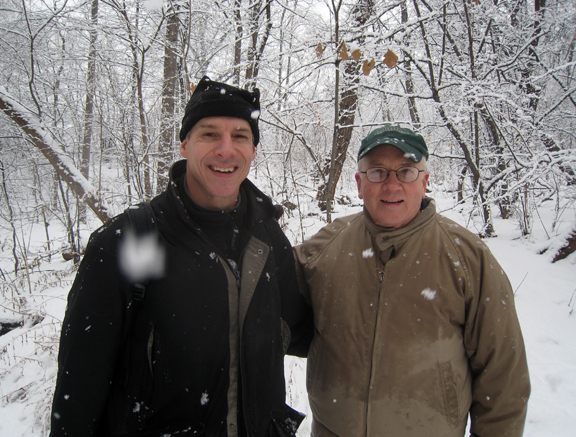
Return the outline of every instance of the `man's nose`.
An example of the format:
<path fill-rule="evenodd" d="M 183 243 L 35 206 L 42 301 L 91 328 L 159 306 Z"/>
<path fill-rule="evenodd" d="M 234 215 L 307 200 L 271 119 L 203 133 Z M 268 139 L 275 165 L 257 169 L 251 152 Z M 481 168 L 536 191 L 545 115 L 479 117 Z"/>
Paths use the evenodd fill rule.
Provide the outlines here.
<path fill-rule="evenodd" d="M 397 175 L 396 171 L 393 171 L 389 170 L 387 179 L 383 182 L 383 185 L 388 186 L 400 186 L 401 184 L 397 176 Z"/>
<path fill-rule="evenodd" d="M 235 155 L 235 149 L 231 134 L 223 134 L 221 139 L 215 151 L 216 154 L 224 158 L 229 158 Z"/>

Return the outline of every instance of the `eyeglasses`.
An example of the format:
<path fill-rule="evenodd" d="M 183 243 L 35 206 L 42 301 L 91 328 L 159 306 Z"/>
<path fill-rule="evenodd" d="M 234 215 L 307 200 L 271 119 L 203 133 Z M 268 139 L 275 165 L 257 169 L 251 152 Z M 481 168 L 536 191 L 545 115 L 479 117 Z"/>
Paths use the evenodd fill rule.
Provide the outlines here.
<path fill-rule="evenodd" d="M 395 173 L 397 178 L 401 182 L 406 183 L 410 183 L 415 181 L 419 178 L 419 173 L 426 171 L 424 170 L 420 170 L 415 167 L 402 167 L 396 170 L 389 170 L 384 168 L 374 167 L 375 168 L 370 168 L 366 171 L 359 173 L 366 174 L 367 180 L 373 183 L 381 183 L 386 181 L 389 177 L 391 173 Z"/>

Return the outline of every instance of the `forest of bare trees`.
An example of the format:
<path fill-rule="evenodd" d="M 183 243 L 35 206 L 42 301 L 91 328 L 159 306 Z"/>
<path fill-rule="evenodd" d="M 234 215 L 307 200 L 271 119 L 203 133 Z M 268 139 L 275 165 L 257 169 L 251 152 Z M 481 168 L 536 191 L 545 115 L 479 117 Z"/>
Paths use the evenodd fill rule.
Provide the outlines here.
<path fill-rule="evenodd" d="M 164 189 L 170 165 L 180 157 L 178 135 L 184 107 L 198 81 L 206 74 L 212 79 L 261 90 L 260 142 L 250 177 L 285 210 L 284 217 L 300 223 L 300 231 L 289 236 L 294 244 L 310 236 L 302 223 L 308 218 L 329 223 L 338 207 L 353 202 L 355 159 L 361 139 L 383 122 L 399 123 L 423 134 L 430 150 L 431 192 L 447 194 L 466 215 L 468 228 L 485 238 L 498 234 L 494 218 L 513 221 L 523 239 L 530 239 L 537 224 L 549 238 L 537 247 L 553 262 L 576 252 L 576 2 L 563 0 L 193 0 L 0 0 L 0 317 L 0 336 L 5 339 L 22 327 L 22 332 L 0 345 L 0 407 L 5 407 L 0 429 L 17 403 L 27 404 L 17 420 L 30 416 L 32 436 L 47 436 L 61 322 L 54 307 L 63 308 L 65 296 L 90 232 L 134 202 L 150 199 Z M 540 211 L 552 212 L 543 224 Z M 576 290 L 569 301 L 573 311 Z"/>
<path fill-rule="evenodd" d="M 183 109 L 193 87 L 202 76 L 262 90 L 261 143 L 253 174 L 268 181 L 264 189 L 290 212 L 303 194 L 318 204 L 329 222 L 334 202 L 345 201 L 338 192 L 344 180 L 352 180 L 358 143 L 373 127 L 385 122 L 401 123 L 423 134 L 430 148 L 433 180 L 455 194 L 460 202 L 473 202 L 477 233 L 487 237 L 495 233 L 491 214 L 518 221 L 524 235 L 530 234 L 536 208 L 544 201 L 554 201 L 558 217 L 576 201 L 576 12 L 574 2 L 543 0 L 389 0 L 276 0 L 164 1 L 104 0 L 3 0 L 0 4 L 0 224 L 2 251 L 12 254 L 14 269 L 1 274 L 17 274 L 26 257 L 19 224 L 30 221 L 44 224 L 49 247 L 49 223 L 57 222 L 66 228 L 69 255 L 77 259 L 82 251 L 79 228 L 96 217 L 103 222 L 133 202 L 151 198 L 164 188 L 170 164 L 178 158 L 178 131 Z M 565 252 L 574 246 L 574 233 L 567 237 Z"/>

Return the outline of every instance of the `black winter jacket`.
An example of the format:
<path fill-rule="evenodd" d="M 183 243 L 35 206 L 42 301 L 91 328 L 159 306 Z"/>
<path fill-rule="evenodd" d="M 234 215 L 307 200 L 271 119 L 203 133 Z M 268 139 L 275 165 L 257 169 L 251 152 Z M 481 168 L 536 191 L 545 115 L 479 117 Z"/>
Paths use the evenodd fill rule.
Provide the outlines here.
<path fill-rule="evenodd" d="M 70 294 L 61 336 L 58 377 L 53 403 L 51 436 L 238 436 L 294 436 L 303 416 L 285 405 L 284 352 L 303 355 L 310 337 L 311 312 L 298 292 L 291 246 L 274 218 L 276 210 L 268 198 L 247 180 L 242 185 L 242 202 L 246 210 L 242 229 L 244 245 L 237 269 L 207 237 L 183 202 L 177 185 L 185 171 L 185 160 L 174 164 L 168 189 L 151 202 L 165 255 L 165 271 L 161 278 L 151 282 L 133 323 L 125 320 L 131 303 L 128 280 L 118 269 L 118 249 L 127 224 L 126 214 L 121 214 L 93 233 Z M 130 331 L 129 341 L 122 337 Z"/>

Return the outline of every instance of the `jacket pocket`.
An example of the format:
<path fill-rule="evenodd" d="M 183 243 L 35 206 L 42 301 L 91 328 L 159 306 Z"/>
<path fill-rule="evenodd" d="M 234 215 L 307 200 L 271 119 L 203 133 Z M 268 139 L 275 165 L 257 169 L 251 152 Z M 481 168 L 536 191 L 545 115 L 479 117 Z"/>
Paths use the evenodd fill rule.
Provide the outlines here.
<path fill-rule="evenodd" d="M 449 362 L 440 363 L 440 379 L 442 382 L 442 386 L 443 392 L 445 413 L 447 421 L 453 430 L 458 426 L 459 414 L 458 387 L 455 378 L 451 363 Z"/>

